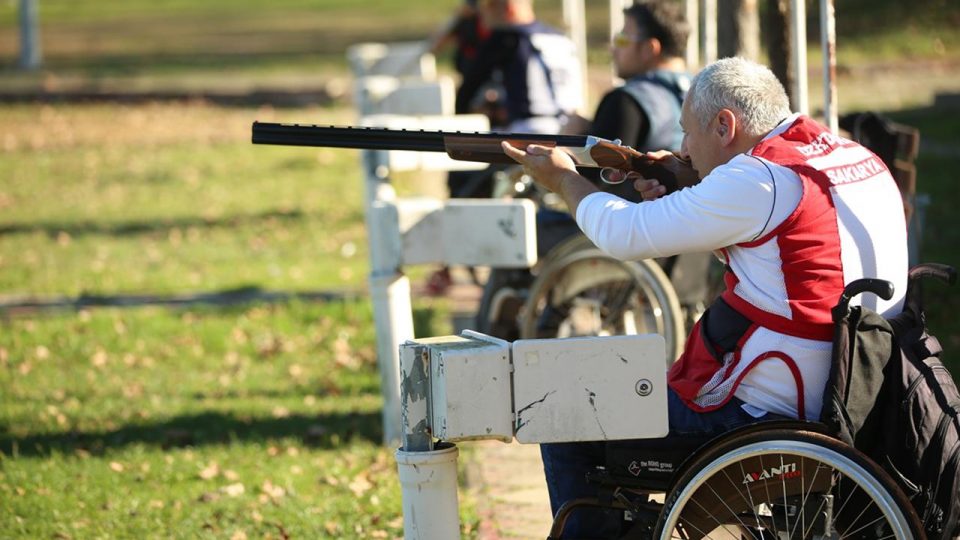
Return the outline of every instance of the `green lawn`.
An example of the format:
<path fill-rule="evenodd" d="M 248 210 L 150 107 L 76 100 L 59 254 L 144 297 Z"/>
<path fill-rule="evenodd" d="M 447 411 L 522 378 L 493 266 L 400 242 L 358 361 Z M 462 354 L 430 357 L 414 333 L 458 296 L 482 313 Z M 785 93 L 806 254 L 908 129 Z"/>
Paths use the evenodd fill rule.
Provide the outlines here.
<path fill-rule="evenodd" d="M 370 303 L 360 300 L 166 308 L 152 307 L 23 313 L 1 319 L 0 346 L 0 536 L 21 538 L 316 537 L 396 538 L 403 532 L 393 450 L 382 447 L 381 404 Z M 357 153 L 349 151 L 250 146 L 252 120 L 343 119 L 350 111 L 305 109 L 280 112 L 178 104 L 137 106 L 3 106 L 0 193 L 0 288 L 5 298 L 95 295 L 115 299 L 147 294 L 163 297 L 255 287 L 271 291 L 364 290 L 368 268 Z M 442 306 L 420 305 L 417 310 L 418 333 L 426 335 L 444 331 Z M 462 520 L 467 537 L 477 528 L 471 500 L 464 497 Z"/>
<path fill-rule="evenodd" d="M 380 403 L 367 304 L 319 305 L 296 304 L 180 310 L 151 309 L 103 310 L 8 321 L 1 338 L 3 405 L 0 420 L 0 527 L 6 538 L 140 538 L 207 537 L 211 538 L 344 536 L 392 538 L 401 535 L 400 499 L 391 451 L 380 446 Z"/>

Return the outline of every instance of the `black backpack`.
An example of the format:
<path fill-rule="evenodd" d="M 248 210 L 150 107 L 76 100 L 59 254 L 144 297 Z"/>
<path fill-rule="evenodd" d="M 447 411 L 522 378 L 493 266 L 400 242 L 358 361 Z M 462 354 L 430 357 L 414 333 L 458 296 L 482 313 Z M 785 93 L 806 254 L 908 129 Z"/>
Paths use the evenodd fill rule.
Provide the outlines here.
<path fill-rule="evenodd" d="M 904 311 L 889 321 L 860 305 L 848 309 L 843 300 L 834 315 L 838 325 L 834 341 L 833 371 L 825 391 L 821 420 L 841 438 L 866 454 L 887 470 L 911 500 L 929 538 L 943 540 L 960 538 L 960 394 L 952 376 L 939 359 L 942 350 L 937 339 L 927 332 L 920 302 L 919 279 L 928 276 L 936 276 L 952 283 L 956 278 L 955 269 L 941 265 L 922 265 L 911 270 Z"/>

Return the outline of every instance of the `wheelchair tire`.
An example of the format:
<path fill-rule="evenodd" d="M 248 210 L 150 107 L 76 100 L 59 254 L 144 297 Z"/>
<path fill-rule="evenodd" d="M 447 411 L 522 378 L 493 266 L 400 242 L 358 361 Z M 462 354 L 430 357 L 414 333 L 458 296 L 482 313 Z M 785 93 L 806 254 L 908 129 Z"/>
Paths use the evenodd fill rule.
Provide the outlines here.
<path fill-rule="evenodd" d="M 908 499 L 882 469 L 854 448 L 820 433 L 785 429 L 754 431 L 731 437 L 707 448 L 680 472 L 667 496 L 653 538 L 667 539 L 676 538 L 695 539 L 704 538 L 823 539 L 838 538 L 867 539 L 894 538 L 904 540 L 925 538 L 920 522 Z"/>
<path fill-rule="evenodd" d="M 474 323 L 474 329 L 481 333 L 509 341 L 513 341 L 519 338 L 518 317 L 531 282 L 533 278 L 528 269 L 506 269 L 492 268 L 484 286 Z"/>
<path fill-rule="evenodd" d="M 622 261 L 605 254 L 584 236 L 577 235 L 557 246 L 544 261 L 531 285 L 519 317 L 520 338 L 550 338 L 595 335 L 614 335 L 656 333 L 664 337 L 666 344 L 666 357 L 669 364 L 680 354 L 685 337 L 684 315 L 672 284 L 658 264 L 653 260 Z"/>

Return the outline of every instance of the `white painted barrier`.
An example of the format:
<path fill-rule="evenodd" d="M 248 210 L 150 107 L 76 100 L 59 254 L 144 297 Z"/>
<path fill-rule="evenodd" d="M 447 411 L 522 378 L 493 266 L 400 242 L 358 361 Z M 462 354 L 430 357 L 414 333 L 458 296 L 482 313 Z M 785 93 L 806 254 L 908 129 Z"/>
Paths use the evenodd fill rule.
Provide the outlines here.
<path fill-rule="evenodd" d="M 665 436 L 668 429 L 664 338 L 656 334 L 643 335 L 524 340 L 511 343 L 468 330 L 457 336 L 444 336 L 406 341 L 400 348 L 401 394 L 403 445 L 396 455 L 402 484 L 414 455 L 421 455 L 423 460 L 440 459 L 436 452 L 450 447 L 438 445 L 433 439 L 442 439 L 444 445 L 461 441 L 492 439 L 533 443 L 656 438 Z M 455 475 L 457 465 L 444 462 L 448 468 L 438 474 L 438 484 L 432 484 L 429 479 L 415 485 L 403 485 L 405 534 L 410 538 L 455 538 L 451 528 L 457 515 L 457 484 L 448 478 Z M 411 532 L 442 530 L 437 536 L 417 536 Z M 443 512 L 429 512 L 429 508 L 443 508 Z"/>

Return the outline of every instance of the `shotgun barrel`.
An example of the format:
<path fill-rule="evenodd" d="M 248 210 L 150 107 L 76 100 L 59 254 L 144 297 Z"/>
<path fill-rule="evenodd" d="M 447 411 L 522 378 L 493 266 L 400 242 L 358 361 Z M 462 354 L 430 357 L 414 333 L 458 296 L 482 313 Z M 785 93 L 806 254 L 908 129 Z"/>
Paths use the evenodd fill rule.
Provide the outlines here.
<path fill-rule="evenodd" d="M 453 160 L 514 164 L 514 160 L 503 153 L 500 143 L 505 140 L 515 146 L 531 144 L 562 148 L 570 154 L 578 167 L 591 168 L 610 168 L 636 171 L 646 176 L 657 178 L 669 185 L 676 185 L 675 173 L 656 160 L 621 143 L 587 135 L 558 135 L 486 132 L 453 132 L 344 126 L 332 126 L 254 122 L 252 128 L 252 143 L 257 144 L 364 149 L 371 150 L 397 150 L 447 153 Z"/>
<path fill-rule="evenodd" d="M 464 140 L 477 140 L 499 145 L 500 140 L 521 141 L 529 143 L 543 143 L 550 146 L 583 147 L 587 145 L 588 136 L 506 133 L 454 132 L 358 127 L 348 127 L 254 122 L 252 132 L 252 143 L 257 144 L 348 148 L 378 150 L 398 150 L 448 152 L 448 144 Z"/>

